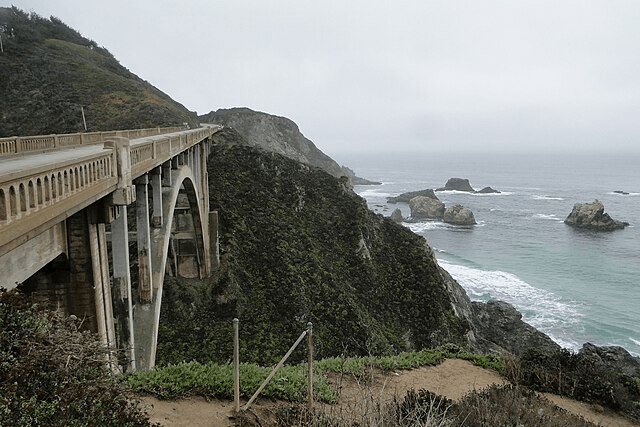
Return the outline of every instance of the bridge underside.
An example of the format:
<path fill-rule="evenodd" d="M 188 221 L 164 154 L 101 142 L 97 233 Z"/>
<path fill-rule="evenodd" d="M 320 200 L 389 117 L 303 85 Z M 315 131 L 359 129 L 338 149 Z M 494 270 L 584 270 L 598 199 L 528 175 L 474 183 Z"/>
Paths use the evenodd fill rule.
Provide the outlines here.
<path fill-rule="evenodd" d="M 59 223 L 32 238 L 27 241 L 13 250 L 0 256 L 0 270 L 4 276 L 3 280 L 9 285 L 8 289 L 12 289 L 29 278 L 33 271 L 38 271 L 62 254 L 66 254 L 67 250 L 67 243 L 65 223 Z M 21 266 L 24 268 L 12 268 L 15 266 Z"/>

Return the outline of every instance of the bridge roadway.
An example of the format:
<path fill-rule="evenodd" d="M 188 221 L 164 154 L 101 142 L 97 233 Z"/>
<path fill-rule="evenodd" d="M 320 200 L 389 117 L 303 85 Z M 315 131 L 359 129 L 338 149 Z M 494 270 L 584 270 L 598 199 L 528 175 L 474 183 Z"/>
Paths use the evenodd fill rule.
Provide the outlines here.
<path fill-rule="evenodd" d="M 221 126 L 207 125 L 199 129 L 183 130 L 176 128 L 65 135 L 54 135 L 20 138 L 0 138 L 0 287 L 11 289 L 22 283 L 56 302 L 48 304 L 64 312 L 88 317 L 87 325 L 102 336 L 105 343 L 126 350 L 128 360 L 119 363 L 122 370 L 154 367 L 162 286 L 172 234 L 173 217 L 179 193 L 187 195 L 191 212 L 199 276 L 210 275 L 211 261 L 210 221 L 214 221 L 217 233 L 217 215 L 209 212 L 206 160 L 211 136 L 220 130 Z M 131 275 L 129 263 L 127 209 L 135 200 L 138 258 L 138 295 L 131 295 Z M 56 259 L 59 264 L 62 255 L 65 273 L 47 271 L 46 266 Z M 111 223 L 111 254 L 107 248 L 105 227 Z"/>

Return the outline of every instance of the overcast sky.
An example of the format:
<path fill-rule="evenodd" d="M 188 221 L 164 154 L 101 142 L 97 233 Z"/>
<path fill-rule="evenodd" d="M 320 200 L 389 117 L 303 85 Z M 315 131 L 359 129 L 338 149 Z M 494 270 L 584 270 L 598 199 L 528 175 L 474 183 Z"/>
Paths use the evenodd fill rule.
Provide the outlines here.
<path fill-rule="evenodd" d="M 343 150 L 380 149 L 457 151 L 574 150 L 586 149 L 640 151 L 640 0 L 439 0 L 321 0 L 127 0 L 92 1 L 82 0 L 16 0 L 11 4 L 46 17 L 53 15 L 110 51 L 124 66 L 200 115 L 219 108 L 243 106 L 293 119 L 308 138 L 329 155 Z"/>

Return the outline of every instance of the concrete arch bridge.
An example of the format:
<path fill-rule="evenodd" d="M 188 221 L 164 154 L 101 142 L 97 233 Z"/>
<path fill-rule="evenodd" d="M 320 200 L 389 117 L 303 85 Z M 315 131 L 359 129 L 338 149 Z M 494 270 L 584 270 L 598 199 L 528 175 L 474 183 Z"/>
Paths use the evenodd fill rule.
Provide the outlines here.
<path fill-rule="evenodd" d="M 124 357 L 117 363 L 122 370 L 147 369 L 154 367 L 163 282 L 166 273 L 189 277 L 207 277 L 218 264 L 217 231 L 217 213 L 209 211 L 207 162 L 212 136 L 222 127 L 211 125 L 196 129 L 168 128 L 8 138 L 0 138 L 0 287 L 11 289 L 19 286 L 29 291 L 45 306 L 86 319 L 84 325 L 99 334 L 105 344 L 123 349 Z"/>

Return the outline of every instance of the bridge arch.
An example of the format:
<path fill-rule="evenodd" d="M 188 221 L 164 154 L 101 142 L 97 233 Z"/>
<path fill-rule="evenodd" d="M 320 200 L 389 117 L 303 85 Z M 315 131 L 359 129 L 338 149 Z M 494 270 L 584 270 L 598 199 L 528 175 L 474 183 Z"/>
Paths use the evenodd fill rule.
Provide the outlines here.
<path fill-rule="evenodd" d="M 152 279 L 153 291 L 151 301 L 148 305 L 138 299 L 134 309 L 134 327 L 136 364 L 138 368 L 152 368 L 155 364 L 163 286 L 166 273 L 170 243 L 172 239 L 172 230 L 174 226 L 176 208 L 181 194 L 186 194 L 193 223 L 193 238 L 197 253 L 198 275 L 202 278 L 208 274 L 211 265 L 209 244 L 208 213 L 208 207 L 206 189 L 202 189 L 198 173 L 187 163 L 171 171 L 172 186 L 162 188 L 162 216 L 163 220 L 160 226 L 151 228 L 150 238 L 152 251 L 151 256 Z"/>

